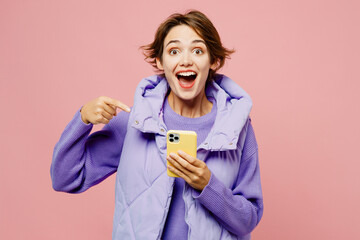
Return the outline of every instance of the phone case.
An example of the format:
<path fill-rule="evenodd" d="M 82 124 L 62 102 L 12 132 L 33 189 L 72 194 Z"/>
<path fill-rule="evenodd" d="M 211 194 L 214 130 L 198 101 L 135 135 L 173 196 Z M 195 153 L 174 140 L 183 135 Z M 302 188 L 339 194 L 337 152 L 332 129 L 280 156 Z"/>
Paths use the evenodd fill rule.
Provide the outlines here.
<path fill-rule="evenodd" d="M 196 132 L 192 131 L 174 130 L 169 130 L 167 133 L 167 157 L 171 152 L 175 153 L 179 150 L 181 150 L 194 157 L 196 157 L 197 151 L 197 137 Z M 167 170 L 167 174 L 172 177 L 180 177 L 176 174 L 175 174 L 168 169 Z M 172 163 L 167 162 L 168 165 Z"/>

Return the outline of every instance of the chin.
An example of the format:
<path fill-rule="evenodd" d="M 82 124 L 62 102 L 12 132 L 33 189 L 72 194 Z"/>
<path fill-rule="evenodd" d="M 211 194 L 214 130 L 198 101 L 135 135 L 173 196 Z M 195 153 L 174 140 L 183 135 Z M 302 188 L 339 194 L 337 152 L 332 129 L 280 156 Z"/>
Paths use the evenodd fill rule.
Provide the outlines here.
<path fill-rule="evenodd" d="M 180 92 L 179 94 L 175 94 L 180 100 L 185 101 L 191 101 L 195 99 L 197 95 L 195 93 L 191 92 L 183 93 L 185 92 Z"/>

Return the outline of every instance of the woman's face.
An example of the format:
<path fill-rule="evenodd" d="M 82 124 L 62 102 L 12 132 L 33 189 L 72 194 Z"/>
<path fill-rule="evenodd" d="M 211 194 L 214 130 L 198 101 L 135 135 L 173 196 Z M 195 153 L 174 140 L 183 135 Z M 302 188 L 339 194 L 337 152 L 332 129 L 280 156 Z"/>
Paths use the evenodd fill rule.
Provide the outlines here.
<path fill-rule="evenodd" d="M 162 62 L 158 59 L 156 60 L 158 68 L 164 71 L 167 80 L 173 93 L 182 100 L 193 100 L 202 92 L 204 92 L 206 82 L 210 68 L 215 68 L 210 63 L 210 56 L 204 40 L 190 27 L 186 25 L 179 25 L 172 28 L 164 40 L 164 46 L 162 56 Z"/>

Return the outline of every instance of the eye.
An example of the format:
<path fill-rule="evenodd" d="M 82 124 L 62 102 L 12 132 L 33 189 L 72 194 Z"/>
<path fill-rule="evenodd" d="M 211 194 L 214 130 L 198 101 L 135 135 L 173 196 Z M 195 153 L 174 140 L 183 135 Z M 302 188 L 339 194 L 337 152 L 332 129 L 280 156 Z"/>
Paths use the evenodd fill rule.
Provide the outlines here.
<path fill-rule="evenodd" d="M 179 53 L 179 50 L 175 49 L 171 49 L 169 52 L 170 55 L 175 55 Z"/>
<path fill-rule="evenodd" d="M 198 48 L 197 48 L 192 51 L 196 54 L 202 54 L 203 52 L 203 50 Z"/>

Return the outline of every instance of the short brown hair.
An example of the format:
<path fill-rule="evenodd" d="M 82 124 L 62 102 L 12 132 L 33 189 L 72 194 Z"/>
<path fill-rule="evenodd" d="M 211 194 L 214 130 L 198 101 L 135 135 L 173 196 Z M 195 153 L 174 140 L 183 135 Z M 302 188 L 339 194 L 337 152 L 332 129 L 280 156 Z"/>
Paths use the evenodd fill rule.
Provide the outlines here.
<path fill-rule="evenodd" d="M 206 16 L 206 15 L 196 10 L 191 10 L 184 14 L 176 13 L 169 16 L 164 22 L 160 24 L 155 34 L 154 41 L 147 45 L 141 47 L 145 56 L 145 60 L 147 60 L 153 67 L 159 71 L 156 64 L 157 57 L 161 62 L 164 46 L 164 40 L 167 35 L 172 28 L 179 25 L 186 25 L 190 27 L 204 40 L 207 47 L 209 51 L 210 59 L 210 64 L 218 63 L 215 70 L 210 69 L 209 76 L 210 80 L 218 69 L 219 70 L 225 63 L 225 59 L 230 57 L 234 50 L 230 50 L 224 47 L 221 42 L 220 37 L 216 29 L 210 20 Z"/>

